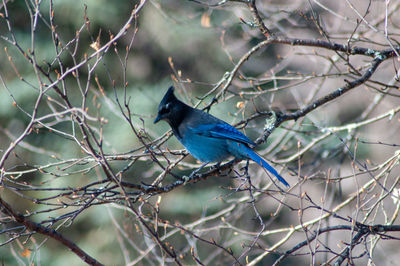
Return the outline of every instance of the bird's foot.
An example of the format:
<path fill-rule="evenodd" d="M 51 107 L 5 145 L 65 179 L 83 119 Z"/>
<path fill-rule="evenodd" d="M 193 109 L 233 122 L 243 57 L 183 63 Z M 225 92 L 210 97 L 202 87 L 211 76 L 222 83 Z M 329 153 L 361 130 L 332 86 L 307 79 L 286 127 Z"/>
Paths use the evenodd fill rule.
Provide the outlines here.
<path fill-rule="evenodd" d="M 210 167 L 210 170 L 214 170 L 219 168 L 221 164 L 220 162 L 219 162 L 215 164 Z"/>
<path fill-rule="evenodd" d="M 193 180 L 197 173 L 209 163 L 206 163 L 204 164 L 200 167 L 191 173 L 190 176 L 183 176 L 182 178 L 184 182 L 183 185 L 187 185 L 185 184 L 191 180 Z"/>
<path fill-rule="evenodd" d="M 190 176 L 185 176 L 187 175 L 182 176 L 183 184 L 184 185 L 188 184 L 186 183 L 188 182 L 192 179 L 193 175 L 192 173 Z"/>
<path fill-rule="evenodd" d="M 184 182 L 183 185 L 185 185 L 191 180 L 193 180 L 200 169 L 198 169 L 194 171 L 188 176 L 184 175 L 182 178 Z"/>

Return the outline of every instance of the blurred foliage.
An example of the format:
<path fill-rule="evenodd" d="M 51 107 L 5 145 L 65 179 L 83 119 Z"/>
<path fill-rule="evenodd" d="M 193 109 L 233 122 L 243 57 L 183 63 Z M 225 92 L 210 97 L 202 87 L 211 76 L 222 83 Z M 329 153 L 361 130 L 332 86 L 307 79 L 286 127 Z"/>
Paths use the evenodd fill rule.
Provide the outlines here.
<path fill-rule="evenodd" d="M 93 72 L 89 72 L 92 62 L 75 72 L 85 81 L 92 74 L 88 83 L 77 84 L 76 79 L 70 75 L 59 86 L 66 89 L 73 106 L 82 106 L 82 93 L 88 86 L 88 96 L 84 105 L 90 117 L 103 117 L 106 122 L 99 127 L 97 122 L 88 119 L 97 135 L 104 135 L 102 146 L 107 156 L 129 153 L 142 145 L 122 115 L 116 99 L 123 103 L 125 94 L 133 115 L 133 125 L 150 141 L 170 130 L 166 123 L 153 124 L 158 104 L 166 89 L 175 82 L 176 77 L 187 82 L 178 83 L 179 98 L 191 105 L 197 104 L 200 98 L 218 83 L 227 71 L 231 71 L 241 56 L 263 39 L 257 30 L 241 22 L 242 18 L 250 21 L 251 14 L 244 5 L 229 4 L 224 8 L 207 8 L 192 1 L 148 1 L 133 25 L 138 31 L 130 30 L 103 55 L 103 59 Z M 26 5 L 31 1 L 11 1 L 7 3 L 10 23 L 21 48 L 26 51 L 34 45 L 37 64 L 49 72 L 52 78 L 56 79 L 61 67 L 55 58 L 59 56 L 65 66 L 70 68 L 95 51 L 91 46 L 97 39 L 103 45 L 119 32 L 137 1 L 75 0 L 53 0 L 54 18 L 59 39 L 64 47 L 79 33 L 79 42 L 57 56 L 49 26 L 42 21 L 49 21 L 50 0 L 41 2 L 37 31 L 32 41 L 32 22 Z M 321 95 L 343 84 L 342 80 L 320 88 L 319 82 L 338 75 L 335 69 L 326 71 L 328 78 L 324 77 L 313 83 L 301 84 L 307 75 L 326 67 L 307 59 L 284 60 L 294 53 L 292 47 L 286 49 L 274 44 L 261 49 L 243 64 L 228 96 L 211 108 L 210 113 L 233 124 L 259 111 L 277 110 L 296 110 L 313 89 L 316 95 Z M 125 261 L 121 250 L 120 233 L 113 222 L 114 218 L 123 225 L 123 229 L 135 242 L 146 241 L 151 237 L 143 236 L 143 229 L 124 206 L 120 204 L 99 204 L 87 209 L 72 221 L 73 226 L 60 222 L 53 226 L 88 253 L 106 265 L 123 265 Z M 1 153 L 21 134 L 30 120 L 40 85 L 30 63 L 6 40 L 0 38 L 0 71 L 4 84 L 0 88 L 0 149 Z M 236 178 L 216 177 L 195 184 L 181 187 L 170 193 L 148 199 L 154 206 L 159 199 L 161 219 L 184 224 L 217 212 L 249 193 L 235 189 L 243 184 Z M 260 153 L 269 153 L 278 158 L 288 157 L 297 152 L 299 143 L 305 146 L 317 136 L 321 128 L 359 121 L 360 115 L 375 95 L 373 90 L 349 94 L 350 102 L 324 106 L 301 120 L 301 128 L 283 126 L 275 130 L 266 143 L 258 147 Z M 71 114 L 66 114 L 66 119 L 53 127 L 60 132 L 39 127 L 33 129 L 5 164 L 8 171 L 36 168 L 48 164 L 87 156 L 75 140 L 59 133 L 64 132 L 77 135 L 78 142 L 82 136 L 76 125 L 67 118 Z M 356 159 L 370 159 L 380 164 L 380 154 L 371 146 L 361 145 L 357 148 L 351 130 L 340 132 L 317 144 L 301 157 L 302 175 L 326 176 L 320 173 L 333 169 L 333 178 L 340 177 L 342 172 L 350 173 L 353 160 L 348 151 L 353 151 Z M 83 262 L 77 256 L 55 241 L 36 234 L 0 247 L 0 263 L 7 265 L 79 265 Z M 33 171 L 16 180 L 39 186 L 47 183 L 51 188 L 78 187 L 105 178 L 94 161 L 87 163 L 77 163 L 68 167 L 69 175 L 64 175 L 64 168 L 53 167 L 50 173 L 43 171 Z M 274 25 L 277 29 L 287 28 L 287 33 L 315 38 L 320 36 L 313 23 L 304 19 L 311 11 L 299 3 L 297 8 L 284 19 L 279 19 L 280 10 L 266 14 L 275 18 Z M 0 194 L 19 211 L 44 211 L 34 216 L 35 221 L 50 219 L 44 210 L 48 207 L 34 204 L 29 197 L 49 197 L 59 192 L 41 192 L 31 191 L 24 193 L 25 197 L 0 187 Z M 289 215 L 291 210 L 283 208 L 278 217 L 273 213 L 282 207 L 279 201 L 264 197 L 256 203 L 266 224 L 272 229 L 292 225 L 297 218 Z M 125 181 L 149 184 L 162 171 L 150 160 L 140 160 L 124 174 Z M 246 203 L 229 215 L 237 228 L 252 231 L 259 225 L 252 208 Z M 230 243 L 228 247 L 240 254 L 243 248 L 238 241 L 229 241 L 238 236 L 223 228 L 217 234 L 213 231 L 203 233 L 206 240 L 212 238 Z M 40 103 L 38 113 L 42 115 L 55 111 L 62 100 L 51 90 L 46 93 L 47 100 Z M 245 132 L 252 140 L 262 135 L 265 118 L 257 118 L 246 125 Z M 398 126 L 383 125 L 387 133 L 380 141 L 398 141 Z M 330 187 L 328 195 L 333 195 L 331 204 L 342 201 L 347 194 L 336 187 Z M 251 165 L 252 171 L 263 177 L 253 180 L 260 187 L 269 181 L 263 171 Z M 286 75 L 287 79 L 273 80 L 256 86 L 246 80 L 267 78 Z M 126 168 L 127 161 L 110 161 L 110 167 L 116 172 Z M 183 149 L 175 138 L 170 138 L 165 146 L 172 150 Z M 300 164 L 297 160 L 285 164 L 288 173 L 295 173 Z M 325 188 L 324 179 L 314 184 L 315 199 Z M 376 136 L 376 127 L 371 126 L 361 132 L 363 137 Z M 188 175 L 191 171 L 181 166 L 171 170 L 178 175 Z M 132 45 L 125 70 L 121 63 L 133 37 Z M 320 56 L 318 51 L 300 51 L 297 56 Z M 24 241 L 36 243 L 28 247 L 32 252 L 29 257 L 22 254 L 26 247 Z M 185 249 L 184 234 L 172 237 Z M 61 216 L 67 212 L 67 206 L 50 213 L 55 216 Z M 213 94 L 202 101 L 198 108 L 203 108 L 212 101 Z M 0 32 L 8 32 L 6 20 L 1 17 Z M 278 256 L 274 254 L 262 262 L 268 266 Z M 199 254 L 213 253 L 213 246 L 206 246 Z M 195 164 L 193 157 L 186 157 L 181 164 Z M 304 182 L 300 176 L 293 174 L 290 180 Z M 150 215 L 154 211 L 145 205 L 143 213 Z M 273 88 L 292 85 L 292 91 Z M 54 201 L 58 204 L 71 200 L 66 197 Z M 1 234 L 0 239 L 4 243 L 7 234 Z M 287 199 L 289 205 L 297 201 L 293 199 Z M 339 70 L 345 63 L 336 63 Z M 248 257 L 253 258 L 258 254 L 250 253 Z M 230 262 L 228 257 L 221 265 Z M 88 171 L 79 172 L 86 166 Z M 318 8 L 314 11 L 326 12 Z M 176 180 L 169 176 L 166 180 Z"/>
<path fill-rule="evenodd" d="M 171 83 L 167 77 L 172 73 L 167 58 L 173 58 L 174 63 L 184 70 L 184 75 L 192 79 L 216 82 L 231 64 L 222 51 L 219 42 L 219 30 L 201 27 L 200 20 L 204 9 L 184 1 L 169 1 L 169 3 L 150 2 L 140 14 L 138 22 L 139 30 L 133 43 L 134 47 L 129 57 L 127 95 L 131 98 L 132 110 L 136 115 L 135 122 L 142 123 L 139 118 L 143 118 L 146 126 L 155 135 L 159 135 L 168 130 L 168 126 L 162 123 L 155 128 L 152 124 L 157 106 L 165 90 Z M 133 5 L 133 1 L 118 1 L 114 2 L 94 0 L 83 1 L 55 0 L 54 5 L 54 16 L 59 38 L 65 45 L 85 23 L 85 13 L 90 22 L 90 32 L 85 29 L 81 32 L 78 49 L 79 60 L 93 51 L 89 46 L 100 34 L 102 43 L 108 42 L 110 33 L 115 35 L 126 19 Z M 29 117 L 13 105 L 14 101 L 28 113 L 31 113 L 37 94 L 32 88 L 38 86 L 36 76 L 32 72 L 32 68 L 13 46 L 1 39 L 0 70 L 8 90 L 3 87 L 0 91 L 0 124 L 3 129 L 8 129 L 13 136 L 18 136 L 29 121 Z M 62 229 L 60 232 L 72 239 L 83 249 L 107 265 L 123 265 L 123 257 L 114 255 L 119 253 L 114 231 L 109 219 L 109 211 L 119 215 L 123 213 L 109 207 L 99 206 L 86 211 L 75 220 L 73 228 Z M 8 164 L 15 164 L 15 169 L 21 169 L 26 162 L 30 162 L 30 166 L 41 165 L 82 155 L 77 145 L 71 140 L 60 138 L 58 134 L 50 133 L 45 129 L 39 129 L 24 139 L 27 143 L 55 155 L 54 159 L 49 159 L 48 154 L 32 157 L 28 151 L 18 150 L 20 160 L 13 160 Z M 216 198 L 221 192 L 216 185 L 215 190 L 210 190 L 206 193 L 197 187 L 186 187 L 178 190 L 172 195 L 168 195 L 163 203 L 163 214 L 171 218 L 178 214 L 182 218 L 204 212 L 214 211 L 221 205 Z M 88 100 L 89 110 L 94 110 L 96 102 L 104 107 L 100 109 L 101 115 L 108 118 L 108 124 L 104 126 L 105 150 L 110 153 L 127 152 L 139 144 L 116 108 L 115 103 L 93 98 Z M 81 265 L 80 259 L 60 245 L 35 234 L 35 241 L 40 247 L 30 247 L 34 250 L 31 256 L 34 264 L 49 265 Z M 25 1 L 12 1 L 7 4 L 10 20 L 19 44 L 24 51 L 31 46 L 31 21 Z M 118 96 L 123 97 L 122 69 L 119 61 L 113 52 L 105 55 L 104 67 L 98 67 L 95 73 L 111 100 L 114 95 L 108 76 L 112 76 L 115 81 Z M 48 26 L 39 19 L 35 41 L 37 63 L 47 69 L 51 63 L 53 69 L 59 66 L 53 62 L 56 54 Z M 70 175 L 66 178 L 34 173 L 23 178 L 31 183 L 50 182 L 52 187 L 78 186 L 97 179 L 95 172 L 91 171 L 84 175 Z M 0 248 L 1 263 L 8 265 L 18 264 L 10 252 L 21 253 L 21 245 L 13 243 Z M 71 99 L 79 105 L 80 93 L 73 79 L 66 81 Z M 213 23 L 220 24 L 232 18 L 230 12 L 214 12 L 212 16 Z M 50 1 L 43 1 L 40 11 L 44 21 L 49 21 Z M 22 204 L 21 199 L 9 193 L 2 193 L 3 197 L 15 206 Z M 143 173 L 149 167 L 149 163 L 142 163 L 143 170 L 137 166 L 129 172 L 128 176 L 141 176 L 134 173 Z M 55 126 L 60 131 L 72 132 L 72 124 L 67 121 Z M 62 52 L 61 57 L 64 64 L 71 67 L 74 63 L 68 52 Z M 227 115 L 226 109 L 233 104 L 227 103 L 212 110 L 216 114 Z M 0 138 L 0 148 L 5 150 L 9 141 L 3 134 Z M 129 44 L 130 35 L 125 37 L 117 45 L 122 49 Z M 13 70 L 7 56 L 10 56 L 20 75 L 24 77 L 23 82 Z M 43 102 L 39 108 L 40 113 L 47 113 L 50 107 Z M 171 148 L 182 148 L 174 138 L 168 142 Z M 17 209 L 34 209 L 38 207 L 26 201 L 25 206 Z M 1 32 L 8 31 L 4 19 L 0 25 Z M 78 71 L 83 78 L 87 75 L 87 69 L 82 68 Z M 213 187 L 215 182 L 210 180 L 201 187 Z M 45 213 L 34 218 L 39 220 L 46 217 Z M 124 166 L 113 163 L 115 168 L 120 168 Z M 21 260 L 27 262 L 26 258 L 20 256 Z M 187 100 L 192 99 L 194 95 L 188 96 Z M 64 213 L 62 208 L 57 215 Z M 3 50 L 7 47 L 7 53 Z M 54 94 L 50 91 L 49 96 Z"/>

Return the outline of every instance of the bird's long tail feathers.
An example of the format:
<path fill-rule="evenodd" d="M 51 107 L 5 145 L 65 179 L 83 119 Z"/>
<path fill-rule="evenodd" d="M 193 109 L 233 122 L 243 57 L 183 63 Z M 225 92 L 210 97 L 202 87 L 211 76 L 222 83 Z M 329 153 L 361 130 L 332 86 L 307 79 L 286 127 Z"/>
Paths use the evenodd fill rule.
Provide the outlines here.
<path fill-rule="evenodd" d="M 249 158 L 256 162 L 258 164 L 263 167 L 271 173 L 276 176 L 277 179 L 285 185 L 285 186 L 290 187 L 290 185 L 286 182 L 284 178 L 279 175 L 277 171 L 262 158 L 257 154 L 250 148 L 243 145 L 240 146 L 245 150 L 245 151 Z"/>

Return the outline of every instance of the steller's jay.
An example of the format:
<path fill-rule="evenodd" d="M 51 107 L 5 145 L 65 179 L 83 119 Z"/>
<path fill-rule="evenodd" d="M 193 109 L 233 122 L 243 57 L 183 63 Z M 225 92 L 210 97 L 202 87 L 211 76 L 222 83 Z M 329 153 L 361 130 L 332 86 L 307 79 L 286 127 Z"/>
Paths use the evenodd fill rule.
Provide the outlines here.
<path fill-rule="evenodd" d="M 205 163 L 200 169 L 209 163 L 214 162 L 220 162 L 231 156 L 240 159 L 251 159 L 277 177 L 280 182 L 289 187 L 289 184 L 279 175 L 277 171 L 249 147 L 257 145 L 235 128 L 227 123 L 201 110 L 190 107 L 176 98 L 174 94 L 174 87 L 171 86 L 166 93 L 159 105 L 158 114 L 154 122 L 155 123 L 161 120 L 168 122 L 177 138 L 189 152 L 197 159 Z"/>

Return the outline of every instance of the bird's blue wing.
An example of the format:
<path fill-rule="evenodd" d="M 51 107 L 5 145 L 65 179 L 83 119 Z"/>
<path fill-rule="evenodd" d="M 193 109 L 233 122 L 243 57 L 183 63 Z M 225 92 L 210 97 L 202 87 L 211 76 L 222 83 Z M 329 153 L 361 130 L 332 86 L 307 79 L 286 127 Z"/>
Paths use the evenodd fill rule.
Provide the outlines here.
<path fill-rule="evenodd" d="M 289 187 L 289 184 L 281 177 L 277 171 L 262 158 L 251 149 L 251 148 L 244 144 L 257 145 L 235 128 L 228 124 L 222 123 L 217 123 L 215 124 L 206 124 L 198 125 L 194 127 L 189 127 L 192 133 L 212 138 L 225 139 L 232 140 L 238 142 L 235 144 L 231 144 L 230 149 L 231 155 L 238 157 L 244 156 L 243 157 L 251 159 L 277 177 L 279 181 L 283 183 L 285 186 Z"/>
<path fill-rule="evenodd" d="M 217 138 L 228 139 L 244 143 L 255 146 L 256 144 L 243 134 L 235 128 L 232 126 L 226 123 L 219 123 L 217 124 L 206 124 L 198 125 L 194 127 L 190 127 L 190 128 L 194 133 L 205 136 Z"/>

